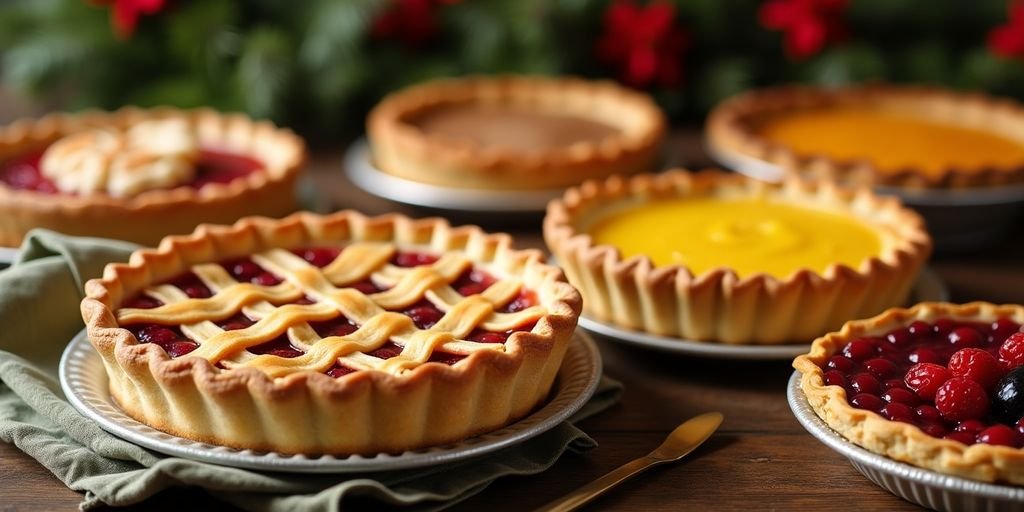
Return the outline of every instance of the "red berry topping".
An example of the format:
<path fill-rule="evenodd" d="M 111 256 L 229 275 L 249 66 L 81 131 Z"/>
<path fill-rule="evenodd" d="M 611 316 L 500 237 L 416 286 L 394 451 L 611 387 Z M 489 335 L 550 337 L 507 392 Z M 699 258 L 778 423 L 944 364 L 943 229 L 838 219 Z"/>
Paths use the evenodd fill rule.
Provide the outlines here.
<path fill-rule="evenodd" d="M 1024 365 L 1024 333 L 1017 332 L 1008 336 L 1002 343 L 999 348 L 999 358 L 1004 361 L 1009 369 Z"/>
<path fill-rule="evenodd" d="M 975 444 L 976 440 L 976 433 L 972 432 L 960 431 L 951 432 L 944 437 L 947 439 L 954 440 L 966 445 L 970 445 Z"/>
<path fill-rule="evenodd" d="M 907 345 L 913 338 L 911 330 L 913 327 L 912 325 L 911 329 L 904 329 L 892 331 L 886 336 L 886 340 L 893 345 L 899 347 Z"/>
<path fill-rule="evenodd" d="M 991 390 L 1002 376 L 1002 369 L 999 363 L 993 355 L 987 351 L 976 348 L 966 348 L 958 351 L 951 356 L 948 367 L 953 376 L 966 378 L 981 384 L 985 390 Z"/>
<path fill-rule="evenodd" d="M 339 248 L 310 248 L 297 250 L 296 254 L 303 258 L 304 260 L 313 265 L 321 268 L 325 267 L 334 261 L 341 252 Z"/>
<path fill-rule="evenodd" d="M 144 295 L 139 295 L 131 299 L 130 299 L 123 304 L 123 307 L 129 308 L 146 309 L 151 309 L 163 305 L 163 302 L 151 297 Z"/>
<path fill-rule="evenodd" d="M 263 272 L 249 280 L 254 284 L 264 286 L 273 286 L 279 284 L 282 280 L 273 274 L 269 272 Z"/>
<path fill-rule="evenodd" d="M 977 434 L 977 442 L 993 445 L 1000 445 L 1004 446 L 1017 447 L 1021 446 L 1021 438 L 1019 434 L 1015 429 L 1003 424 L 998 424 L 987 428 Z"/>
<path fill-rule="evenodd" d="M 834 369 L 843 372 L 850 372 L 854 367 L 854 362 L 845 356 L 837 355 L 831 357 L 826 364 L 826 368 Z"/>
<path fill-rule="evenodd" d="M 940 363 L 941 359 L 936 351 L 928 348 L 918 348 L 909 353 L 907 360 L 911 363 L 915 364 L 920 363 Z"/>
<path fill-rule="evenodd" d="M 332 368 L 328 369 L 325 373 L 329 376 L 333 378 L 337 378 L 348 374 L 357 371 L 348 367 L 335 364 Z"/>
<path fill-rule="evenodd" d="M 946 336 L 954 330 L 958 326 L 957 322 L 950 319 L 943 318 L 938 320 L 933 324 L 933 328 L 935 333 L 942 336 Z"/>
<path fill-rule="evenodd" d="M 888 419 L 908 423 L 913 423 L 914 417 L 913 409 L 908 405 L 900 403 L 887 403 L 881 410 L 881 414 Z"/>
<path fill-rule="evenodd" d="M 881 358 L 875 358 L 869 360 L 864 363 L 864 368 L 869 372 L 880 379 L 885 378 L 896 373 L 897 369 L 896 364 L 887 359 Z"/>
<path fill-rule="evenodd" d="M 991 324 L 990 328 L 992 332 L 993 340 L 997 343 L 1001 343 L 1011 335 L 1020 331 L 1021 326 L 1008 318 L 999 318 Z"/>
<path fill-rule="evenodd" d="M 136 336 L 141 343 L 152 343 L 161 345 L 168 344 L 179 339 L 183 338 L 171 329 L 160 325 L 148 325 L 140 329 Z"/>
<path fill-rule="evenodd" d="M 960 422 L 955 428 L 956 431 L 960 431 L 969 432 L 973 434 L 976 434 L 986 428 L 986 424 L 980 420 L 970 419 Z"/>
<path fill-rule="evenodd" d="M 850 341 L 843 349 L 843 354 L 847 357 L 854 361 L 863 361 L 872 357 L 878 354 L 878 347 L 873 341 L 861 338 Z"/>
<path fill-rule="evenodd" d="M 917 405 L 920 401 L 916 395 L 907 389 L 897 388 L 891 388 L 882 393 L 881 398 L 888 403 L 901 403 L 910 406 Z"/>
<path fill-rule="evenodd" d="M 942 417 L 940 413 L 936 407 L 929 405 L 922 405 L 915 408 L 915 416 L 924 422 L 936 422 L 941 421 Z"/>
<path fill-rule="evenodd" d="M 877 396 L 866 393 L 861 393 L 853 396 L 850 400 L 850 404 L 857 408 L 876 412 L 880 412 L 886 404 Z"/>
<path fill-rule="evenodd" d="M 867 373 L 861 373 L 855 375 L 849 379 L 851 389 L 856 393 L 865 393 L 875 395 L 879 395 L 881 392 L 881 384 L 877 378 Z"/>
<path fill-rule="evenodd" d="M 429 265 L 435 263 L 439 258 L 438 256 L 430 254 L 415 252 L 398 252 L 392 260 L 392 263 L 400 267 L 412 267 L 424 265 Z"/>
<path fill-rule="evenodd" d="M 949 343 L 958 349 L 970 347 L 978 347 L 982 345 L 985 340 L 983 336 L 974 328 L 966 326 L 961 326 L 953 330 L 948 336 Z"/>
<path fill-rule="evenodd" d="M 198 348 L 198 344 L 194 342 L 190 341 L 179 340 L 161 346 L 163 347 L 170 357 L 174 358 L 182 356 L 187 354 Z"/>
<path fill-rule="evenodd" d="M 229 272 L 236 280 L 243 282 L 248 282 L 262 272 L 261 268 L 253 262 L 249 260 L 240 260 L 228 266 L 226 265 Z"/>
<path fill-rule="evenodd" d="M 432 304 L 428 302 L 423 301 L 405 312 L 420 329 L 428 329 L 436 324 L 445 314 Z"/>
<path fill-rule="evenodd" d="M 921 398 L 929 401 L 935 398 L 936 392 L 940 386 L 948 380 L 952 375 L 946 368 L 937 364 L 929 363 L 920 363 L 911 367 L 907 372 L 904 378 L 904 381 L 908 388 L 913 391 Z"/>
<path fill-rule="evenodd" d="M 953 377 L 940 386 L 935 395 L 935 405 L 944 418 L 951 421 L 961 421 L 969 419 L 977 419 L 982 417 L 988 412 L 989 406 L 988 396 L 982 386 L 975 381 L 960 377 Z"/>
<path fill-rule="evenodd" d="M 510 335 L 509 333 L 504 333 L 485 331 L 475 331 L 468 336 L 467 335 L 467 340 L 483 343 L 505 343 Z M 840 378 L 842 378 L 840 373 Z"/>

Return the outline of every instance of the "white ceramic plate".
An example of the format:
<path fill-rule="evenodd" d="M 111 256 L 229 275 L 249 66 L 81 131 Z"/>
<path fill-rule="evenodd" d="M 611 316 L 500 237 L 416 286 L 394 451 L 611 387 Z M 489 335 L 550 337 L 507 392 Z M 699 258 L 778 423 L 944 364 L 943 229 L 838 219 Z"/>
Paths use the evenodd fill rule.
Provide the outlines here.
<path fill-rule="evenodd" d="M 874 483 L 903 499 L 931 509 L 947 511 L 1024 511 L 1024 487 L 991 484 L 943 474 L 909 465 L 868 451 L 850 442 L 833 430 L 814 412 L 800 387 L 800 372 L 795 372 L 788 383 L 787 396 L 789 404 L 796 418 L 809 433 L 830 448 L 848 458 L 852 465 Z"/>
<path fill-rule="evenodd" d="M 449 445 L 391 455 L 333 457 L 328 455 L 313 457 L 241 450 L 199 442 L 167 434 L 134 420 L 119 409 L 109 395 L 107 378 L 102 360 L 82 331 L 72 339 L 62 356 L 59 372 L 61 386 L 70 403 L 85 416 L 97 422 L 104 430 L 136 444 L 164 454 L 223 465 L 261 470 L 306 473 L 340 473 L 397 470 L 454 462 L 479 456 L 523 442 L 556 426 L 580 409 L 594 393 L 601 376 L 602 363 L 598 349 L 585 333 L 579 332 L 567 352 L 557 377 L 551 399 L 530 416 L 503 429 Z"/>
<path fill-rule="evenodd" d="M 493 190 L 452 188 L 422 183 L 398 177 L 381 171 L 373 165 L 369 146 L 365 138 L 360 138 L 349 147 L 345 154 L 343 164 L 346 175 L 354 184 L 365 191 L 382 198 L 409 205 L 440 209 L 473 212 L 489 212 L 530 213 L 543 212 L 550 200 L 559 197 L 564 193 L 564 189 L 520 190 Z"/>
<path fill-rule="evenodd" d="M 730 359 L 765 360 L 781 360 L 790 359 L 807 352 L 810 344 L 764 345 L 731 345 L 655 335 L 616 327 L 581 315 L 579 322 L 580 326 L 610 340 L 643 347 L 686 355 Z M 911 302 L 934 301 L 949 301 L 949 292 L 939 276 L 928 267 L 922 269 L 919 278 L 912 291 Z"/>

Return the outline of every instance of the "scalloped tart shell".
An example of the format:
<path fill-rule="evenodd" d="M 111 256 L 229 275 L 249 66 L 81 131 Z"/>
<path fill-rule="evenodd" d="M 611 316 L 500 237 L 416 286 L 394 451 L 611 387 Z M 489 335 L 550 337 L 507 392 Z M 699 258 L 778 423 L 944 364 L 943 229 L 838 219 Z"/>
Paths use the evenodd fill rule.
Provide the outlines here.
<path fill-rule="evenodd" d="M 786 173 L 804 177 L 838 180 L 844 183 L 875 186 L 879 185 L 926 189 L 982 187 L 1024 183 L 1024 160 L 1012 163 L 965 165 L 926 169 L 921 166 L 905 165 L 898 168 L 881 168 L 866 158 L 839 158 L 823 154 L 804 154 L 783 143 L 774 141 L 759 133 L 760 124 L 766 119 L 815 110 L 837 108 L 869 109 L 910 119 L 991 134 L 1005 140 L 1018 142 L 1024 147 L 1024 106 L 1009 99 L 999 99 L 978 93 L 966 93 L 924 86 L 902 86 L 875 84 L 834 89 L 803 86 L 785 86 L 748 92 L 727 100 L 714 109 L 706 124 L 707 144 L 712 151 L 723 156 L 739 156 L 777 165 Z"/>
<path fill-rule="evenodd" d="M 379 103 L 369 114 L 367 128 L 375 165 L 384 172 L 414 181 L 447 187 L 486 189 L 542 189 L 568 186 L 592 178 L 651 170 L 657 163 L 666 128 L 664 115 L 649 96 L 606 81 L 586 81 L 581 79 L 516 76 L 498 76 L 439 80 L 413 86 L 391 94 Z M 570 122 L 566 118 L 603 125 L 614 132 L 587 139 L 527 148 L 520 145 L 481 141 L 466 133 L 439 132 L 424 128 L 418 120 L 441 113 L 446 109 L 457 109 L 474 116 L 500 110 L 518 117 L 538 116 L 531 123 L 545 123 L 544 116 L 553 117 L 548 122 Z M 550 137 L 540 137 L 546 142 L 578 130 L 546 128 L 557 131 Z M 508 137 L 536 136 L 523 127 Z M 479 131 L 485 132 L 502 122 L 487 122 Z"/>
<path fill-rule="evenodd" d="M 185 110 L 170 108 L 142 109 L 130 107 L 112 112 L 90 111 L 75 114 L 57 113 L 37 119 L 24 119 L 0 128 L 0 160 L 43 148 L 63 136 L 80 130 L 105 126 L 127 127 L 149 119 L 182 118 L 197 130 L 200 143 L 205 147 L 253 157 L 264 164 L 263 171 L 236 179 L 226 184 L 210 184 L 198 190 L 186 186 L 163 190 L 149 190 L 130 197 L 119 198 L 106 195 L 89 195 L 49 194 L 9 188 L 0 182 L 0 246 L 17 246 L 28 231 L 34 228 L 46 228 L 73 235 L 95 236 L 126 240 L 153 246 L 166 234 L 187 234 L 202 222 L 229 223 L 247 215 L 283 216 L 296 210 L 295 183 L 306 160 L 305 146 L 302 140 L 289 130 L 278 128 L 268 122 L 257 122 L 241 114 L 224 114 L 209 109 Z"/>
<path fill-rule="evenodd" d="M 135 251 L 127 264 L 108 264 L 102 278 L 89 281 L 81 308 L 91 342 L 103 358 L 114 399 L 133 418 L 176 436 L 232 447 L 306 454 L 355 454 L 394 453 L 452 442 L 499 428 L 526 415 L 547 397 L 574 331 L 581 299 L 557 268 L 543 264 L 540 251 L 514 251 L 509 235 L 488 234 L 475 227 L 451 227 L 441 219 L 414 220 L 396 214 L 370 218 L 347 210 L 327 216 L 300 213 L 278 221 L 262 218 L 246 218 L 231 226 L 202 225 L 192 235 L 166 237 L 157 248 Z M 355 241 L 393 242 L 398 247 L 425 249 L 439 253 L 458 251 L 496 274 L 518 276 L 526 288 L 534 291 L 546 312 L 531 331 L 514 332 L 501 350 L 479 350 L 453 365 L 427 362 L 399 374 L 370 370 L 356 371 L 338 378 L 303 370 L 273 379 L 254 366 L 219 370 L 206 359 L 187 355 L 172 360 L 160 346 L 139 343 L 132 333 L 118 325 L 113 312 L 122 302 L 148 285 L 170 279 L 195 263 L 221 261 L 269 248 L 294 248 L 320 244 L 339 245 Z"/>
<path fill-rule="evenodd" d="M 801 374 L 800 386 L 817 415 L 833 429 L 850 441 L 868 450 L 902 462 L 942 473 L 989 482 L 1007 482 L 1018 485 L 1024 484 L 1024 450 L 1009 447 L 984 444 L 966 445 L 957 441 L 932 437 L 913 425 L 889 420 L 874 412 L 854 408 L 848 403 L 845 391 L 841 387 L 825 385 L 821 365 L 853 338 L 877 335 L 902 327 L 919 320 L 931 323 L 939 319 L 946 318 L 962 321 L 993 321 L 998 318 L 1005 317 L 1024 324 L 1024 307 L 1017 305 L 997 305 L 981 302 L 964 304 L 932 303 L 919 303 L 908 309 L 894 308 L 872 318 L 848 322 L 837 332 L 832 332 L 815 340 L 809 353 L 796 358 L 792 364 Z"/>
<path fill-rule="evenodd" d="M 790 180 L 782 184 L 768 184 L 740 176 L 713 171 L 694 173 L 675 169 L 658 175 L 643 174 L 630 178 L 614 177 L 604 181 L 591 181 L 567 191 L 563 197 L 550 203 L 543 223 L 546 244 L 563 267 L 570 282 L 579 288 L 584 298 L 586 316 L 626 329 L 679 338 L 735 344 L 782 344 L 811 339 L 840 326 L 849 319 L 871 315 L 904 302 L 922 264 L 930 255 L 931 243 L 920 218 L 893 198 L 882 198 L 865 189 L 851 190 L 824 183 L 819 184 Z M 616 247 L 597 244 L 584 230 L 589 223 L 618 209 L 656 199 L 690 198 L 780 198 L 785 204 L 850 213 L 878 231 L 883 246 L 879 254 L 863 261 L 858 268 L 835 264 L 820 273 L 803 268 L 782 279 L 761 272 L 740 279 L 730 268 L 718 267 L 697 275 L 681 265 L 655 266 L 646 255 L 624 259 Z"/>

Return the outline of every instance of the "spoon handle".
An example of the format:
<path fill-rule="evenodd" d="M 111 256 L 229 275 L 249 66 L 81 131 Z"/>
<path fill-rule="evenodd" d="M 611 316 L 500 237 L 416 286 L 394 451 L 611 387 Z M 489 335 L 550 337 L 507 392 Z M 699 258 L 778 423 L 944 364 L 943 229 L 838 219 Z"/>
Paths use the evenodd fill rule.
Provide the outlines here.
<path fill-rule="evenodd" d="M 620 483 L 656 464 L 665 461 L 645 456 L 629 462 L 583 486 L 569 494 L 538 509 L 534 512 L 569 512 L 589 502 Z"/>

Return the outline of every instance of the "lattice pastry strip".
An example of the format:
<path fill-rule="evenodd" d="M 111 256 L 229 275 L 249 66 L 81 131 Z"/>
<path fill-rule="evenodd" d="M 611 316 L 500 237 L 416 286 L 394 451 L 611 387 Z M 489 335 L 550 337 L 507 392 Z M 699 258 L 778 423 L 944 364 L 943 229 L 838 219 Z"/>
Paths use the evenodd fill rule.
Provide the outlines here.
<path fill-rule="evenodd" d="M 325 371 L 338 362 L 353 369 L 374 369 L 396 374 L 427 362 L 435 351 L 466 355 L 478 350 L 504 350 L 502 343 L 486 343 L 464 340 L 475 328 L 502 333 L 528 323 L 545 314 L 545 309 L 536 305 L 514 313 L 495 312 L 495 306 L 510 302 L 519 292 L 522 283 L 515 279 L 500 279 L 478 294 L 463 296 L 449 285 L 473 265 L 460 253 L 448 252 L 432 264 L 401 268 L 389 263 L 396 250 L 392 244 L 372 243 L 351 243 L 322 269 L 287 251 L 276 248 L 251 256 L 255 263 L 283 280 L 272 286 L 238 282 L 219 264 L 193 265 L 192 271 L 214 294 L 208 298 L 192 298 L 172 284 L 148 287 L 144 293 L 165 303 L 152 309 L 123 308 L 117 312 L 119 321 L 127 323 L 146 322 L 180 324 L 183 332 L 200 346 L 190 354 L 227 366 L 254 366 L 275 377 L 302 370 Z M 426 299 L 444 314 L 430 329 L 418 329 L 410 317 L 390 310 L 405 308 Z M 286 331 L 288 341 L 303 352 L 295 358 L 253 354 L 245 350 L 274 339 Z M 308 322 L 336 319 L 340 314 L 359 327 L 349 335 L 320 337 Z M 241 312 L 255 323 L 245 328 L 226 331 L 213 322 Z M 368 354 L 391 341 L 402 348 L 400 355 L 384 359 Z M 348 285 L 367 280 L 388 288 L 382 292 L 366 294 Z M 305 297 L 314 300 L 313 304 L 295 303 Z"/>

